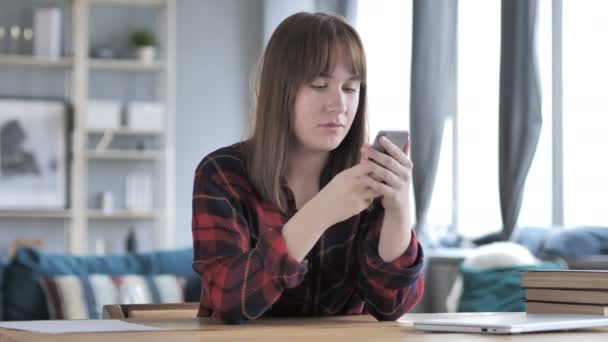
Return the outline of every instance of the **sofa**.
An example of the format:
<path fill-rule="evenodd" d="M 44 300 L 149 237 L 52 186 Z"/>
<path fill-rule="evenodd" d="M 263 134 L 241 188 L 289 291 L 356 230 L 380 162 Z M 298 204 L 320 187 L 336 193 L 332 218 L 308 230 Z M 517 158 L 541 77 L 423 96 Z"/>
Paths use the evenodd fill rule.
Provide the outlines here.
<path fill-rule="evenodd" d="M 84 279 L 92 275 L 106 275 L 113 276 L 136 275 L 146 276 L 159 275 L 174 275 L 180 279 L 183 286 L 183 297 L 185 301 L 198 302 L 200 297 L 201 289 L 200 278 L 191 268 L 193 256 L 191 248 L 120 255 L 104 256 L 77 256 L 73 255 L 48 253 L 41 250 L 29 248 L 23 248 L 18 250 L 11 260 L 0 259 L 0 320 L 44 320 L 49 319 L 49 308 L 47 304 L 47 298 L 40 281 L 49 277 L 70 275 L 80 279 Z"/>

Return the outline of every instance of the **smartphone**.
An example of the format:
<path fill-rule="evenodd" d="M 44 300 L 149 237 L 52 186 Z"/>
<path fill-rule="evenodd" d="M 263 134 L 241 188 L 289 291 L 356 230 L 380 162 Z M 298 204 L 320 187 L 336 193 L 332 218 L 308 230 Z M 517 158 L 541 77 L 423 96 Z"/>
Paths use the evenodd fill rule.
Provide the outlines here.
<path fill-rule="evenodd" d="M 409 141 L 409 131 L 401 130 L 380 130 L 374 140 L 372 147 L 377 150 L 381 152 L 386 153 L 386 152 L 380 143 L 379 139 L 383 136 L 385 136 L 392 142 L 397 146 L 401 148 L 402 151 L 404 151 L 406 146 Z"/>

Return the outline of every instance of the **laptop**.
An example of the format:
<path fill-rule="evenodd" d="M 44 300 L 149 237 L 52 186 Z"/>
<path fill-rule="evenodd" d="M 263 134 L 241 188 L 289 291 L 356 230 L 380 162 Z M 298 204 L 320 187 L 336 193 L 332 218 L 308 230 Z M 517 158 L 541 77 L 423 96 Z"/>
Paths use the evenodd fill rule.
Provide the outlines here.
<path fill-rule="evenodd" d="M 521 333 L 566 330 L 608 326 L 608 317 L 597 315 L 577 315 L 555 314 L 527 314 L 524 312 L 512 312 L 508 313 L 493 313 L 467 314 L 461 316 L 455 315 L 450 315 L 445 318 L 417 318 L 413 320 L 414 325 L 417 330 L 440 332 L 462 332 L 496 334 L 517 334 Z"/>

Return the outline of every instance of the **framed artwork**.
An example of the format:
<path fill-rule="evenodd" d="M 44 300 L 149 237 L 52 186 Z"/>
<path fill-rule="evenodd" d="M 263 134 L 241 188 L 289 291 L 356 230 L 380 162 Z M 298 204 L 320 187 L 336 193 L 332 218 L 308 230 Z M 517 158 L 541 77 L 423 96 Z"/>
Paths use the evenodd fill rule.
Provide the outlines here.
<path fill-rule="evenodd" d="M 67 176 L 68 164 L 67 160 L 68 140 L 68 106 L 65 101 L 59 100 L 12 98 L 0 98 L 0 209 L 63 209 L 67 207 Z"/>

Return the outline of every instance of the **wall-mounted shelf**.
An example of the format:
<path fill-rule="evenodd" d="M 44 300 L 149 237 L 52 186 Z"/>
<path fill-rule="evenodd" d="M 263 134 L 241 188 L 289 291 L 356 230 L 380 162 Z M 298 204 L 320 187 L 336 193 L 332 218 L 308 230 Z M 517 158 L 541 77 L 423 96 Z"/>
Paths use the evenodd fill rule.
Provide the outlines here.
<path fill-rule="evenodd" d="M 91 4 L 98 5 L 114 5 L 133 6 L 156 7 L 160 7 L 165 6 L 166 2 L 162 0 L 89 0 Z"/>
<path fill-rule="evenodd" d="M 117 129 L 89 129 L 87 133 L 94 135 L 102 135 L 109 134 L 130 136 L 128 135 L 137 136 L 159 136 L 163 134 L 163 131 L 151 130 L 143 130 L 127 128 L 119 128 Z"/>
<path fill-rule="evenodd" d="M 97 219 L 101 220 L 105 219 L 136 220 L 144 219 L 151 220 L 158 218 L 158 214 L 154 211 L 133 211 L 127 210 L 115 211 L 111 213 L 105 213 L 100 210 L 89 209 L 88 214 L 88 219 Z"/>
<path fill-rule="evenodd" d="M 67 219 L 71 217 L 71 212 L 68 210 L 0 210 L 0 218 L 13 219 Z"/>
<path fill-rule="evenodd" d="M 162 71 L 165 63 L 161 61 L 143 62 L 133 59 L 89 59 L 89 67 L 94 70 L 105 70 L 128 71 Z"/>
<path fill-rule="evenodd" d="M 41 58 L 27 55 L 12 55 L 0 54 L 0 65 L 15 66 L 41 67 L 62 68 L 70 68 L 73 63 L 73 59 L 68 57 L 57 59 L 57 60 Z"/>
<path fill-rule="evenodd" d="M 120 160 L 157 160 L 162 156 L 161 152 L 157 151 L 139 151 L 117 150 L 107 150 L 105 151 L 87 151 L 87 157 L 90 159 Z"/>

